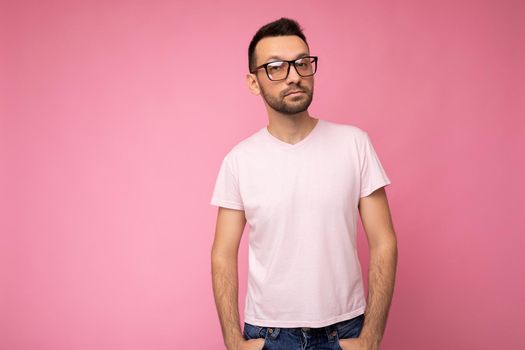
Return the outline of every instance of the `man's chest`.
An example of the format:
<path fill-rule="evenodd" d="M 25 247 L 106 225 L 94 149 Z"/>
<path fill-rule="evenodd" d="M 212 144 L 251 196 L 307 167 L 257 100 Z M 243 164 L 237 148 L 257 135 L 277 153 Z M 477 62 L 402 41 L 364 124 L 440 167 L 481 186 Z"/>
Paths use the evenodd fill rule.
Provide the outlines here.
<path fill-rule="evenodd" d="M 239 166 L 239 189 L 248 221 L 253 222 L 271 220 L 272 216 L 279 215 L 310 215 L 327 210 L 346 211 L 352 206 L 356 206 L 359 199 L 360 173 L 358 157 L 352 152 L 329 152 L 321 150 L 313 151 L 306 154 L 297 155 L 291 152 L 274 156 L 256 156 L 245 159 Z"/>

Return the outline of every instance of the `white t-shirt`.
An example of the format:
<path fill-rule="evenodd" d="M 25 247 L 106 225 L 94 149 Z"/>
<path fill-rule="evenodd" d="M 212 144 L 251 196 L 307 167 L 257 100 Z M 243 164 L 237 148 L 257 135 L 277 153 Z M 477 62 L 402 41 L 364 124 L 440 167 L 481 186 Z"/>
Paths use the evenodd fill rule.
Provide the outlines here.
<path fill-rule="evenodd" d="M 265 126 L 230 149 L 222 161 L 213 192 L 210 204 L 244 211 L 249 226 L 248 287 L 245 301 L 244 322 L 267 327 L 322 327 L 352 318 L 364 313 L 366 305 L 361 268 L 357 252 L 356 236 L 359 199 L 390 183 L 367 133 L 356 126 L 319 119 L 313 130 L 301 141 L 292 145 L 273 136 Z"/>

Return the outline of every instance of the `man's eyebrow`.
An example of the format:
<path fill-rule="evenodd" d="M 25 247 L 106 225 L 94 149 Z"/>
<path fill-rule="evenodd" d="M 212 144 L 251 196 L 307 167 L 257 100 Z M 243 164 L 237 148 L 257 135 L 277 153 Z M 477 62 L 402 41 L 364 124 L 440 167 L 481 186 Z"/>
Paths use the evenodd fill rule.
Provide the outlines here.
<path fill-rule="evenodd" d="M 274 55 L 267 58 L 266 62 L 273 59 L 283 60 L 285 59 L 277 55 Z M 299 53 L 294 60 L 298 59 L 305 56 L 309 56 L 309 53 Z"/>

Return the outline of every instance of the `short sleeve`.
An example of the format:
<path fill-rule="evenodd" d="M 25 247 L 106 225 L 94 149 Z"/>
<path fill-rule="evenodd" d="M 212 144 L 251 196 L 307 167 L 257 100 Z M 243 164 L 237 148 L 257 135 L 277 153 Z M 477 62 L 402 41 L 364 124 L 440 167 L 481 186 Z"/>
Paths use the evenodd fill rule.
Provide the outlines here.
<path fill-rule="evenodd" d="M 237 167 L 233 166 L 232 161 L 231 154 L 227 154 L 224 158 L 221 164 L 215 183 L 210 204 L 213 205 L 234 209 L 243 210 L 244 208 L 239 190 L 238 181 L 238 175 L 236 172 Z"/>
<path fill-rule="evenodd" d="M 362 144 L 360 153 L 361 169 L 361 181 L 360 196 L 361 198 L 369 195 L 379 188 L 390 184 L 391 182 L 386 173 L 372 144 L 368 133 L 364 132 L 364 141 Z"/>

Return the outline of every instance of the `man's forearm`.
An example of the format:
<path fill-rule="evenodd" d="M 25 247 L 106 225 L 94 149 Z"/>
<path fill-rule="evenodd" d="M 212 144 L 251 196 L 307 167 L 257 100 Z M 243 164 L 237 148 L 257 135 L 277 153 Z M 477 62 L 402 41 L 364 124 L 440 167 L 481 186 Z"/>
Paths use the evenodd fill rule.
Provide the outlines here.
<path fill-rule="evenodd" d="M 364 323 L 359 337 L 366 341 L 370 345 L 370 349 L 378 349 L 383 336 L 393 293 L 395 280 L 397 260 L 397 246 L 395 242 L 381 247 L 374 248 L 370 250 L 369 276 L 368 287 L 369 291 Z"/>
<path fill-rule="evenodd" d="M 235 349 L 238 342 L 244 339 L 243 338 L 240 327 L 238 304 L 238 280 L 237 259 L 212 258 L 212 279 L 214 295 L 217 310 L 221 325 L 222 332 L 225 344 L 227 349 Z"/>

